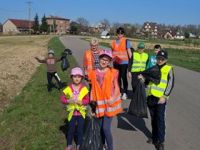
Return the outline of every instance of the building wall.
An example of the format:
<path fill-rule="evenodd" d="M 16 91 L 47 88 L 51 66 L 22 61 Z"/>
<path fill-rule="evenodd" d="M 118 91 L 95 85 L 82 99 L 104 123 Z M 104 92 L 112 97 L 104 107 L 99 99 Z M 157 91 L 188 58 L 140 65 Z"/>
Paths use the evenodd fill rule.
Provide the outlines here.
<path fill-rule="evenodd" d="M 55 22 L 56 26 L 56 32 L 59 33 L 63 32 L 67 32 L 67 31 L 70 27 L 70 21 L 66 20 L 56 19 L 47 19 L 47 24 L 50 25 L 50 31 L 53 32 L 54 24 Z"/>
<path fill-rule="evenodd" d="M 3 25 L 3 33 L 6 34 L 15 34 L 20 33 L 15 25 L 9 20 L 7 20 Z"/>

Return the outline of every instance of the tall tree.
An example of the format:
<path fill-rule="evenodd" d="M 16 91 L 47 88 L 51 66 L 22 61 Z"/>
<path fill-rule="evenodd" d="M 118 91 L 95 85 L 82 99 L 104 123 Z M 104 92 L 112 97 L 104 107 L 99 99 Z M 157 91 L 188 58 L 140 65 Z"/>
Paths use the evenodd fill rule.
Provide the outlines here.
<path fill-rule="evenodd" d="M 37 14 L 36 13 L 34 20 L 34 24 L 32 28 L 35 34 L 39 32 L 39 19 Z"/>
<path fill-rule="evenodd" d="M 41 21 L 42 23 L 40 27 L 40 32 L 42 32 L 47 33 L 48 31 L 48 26 L 45 14 L 43 15 L 45 16 L 43 16 Z"/>
<path fill-rule="evenodd" d="M 70 25 L 70 33 L 73 34 L 79 34 L 80 32 L 80 24 L 79 24 L 75 22 L 71 22 Z"/>

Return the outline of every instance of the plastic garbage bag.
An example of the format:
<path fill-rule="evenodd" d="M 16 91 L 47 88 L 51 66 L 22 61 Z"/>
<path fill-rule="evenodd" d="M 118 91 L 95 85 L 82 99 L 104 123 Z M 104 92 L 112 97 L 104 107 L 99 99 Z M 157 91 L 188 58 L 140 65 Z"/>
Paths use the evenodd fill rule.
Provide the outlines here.
<path fill-rule="evenodd" d="M 145 86 L 144 82 L 140 80 L 140 81 L 137 86 L 137 87 L 129 106 L 128 113 L 137 117 L 144 118 L 148 118 L 147 108 L 146 95 Z"/>
<path fill-rule="evenodd" d="M 83 139 L 82 146 L 81 144 L 80 150 L 103 150 L 103 145 L 102 141 L 100 125 L 99 121 L 95 116 L 96 109 L 96 105 L 97 105 L 95 101 L 91 101 L 87 107 L 87 111 L 86 116 L 87 116 L 85 122 L 85 127 Z"/>
<path fill-rule="evenodd" d="M 67 56 L 72 54 L 71 50 L 67 49 L 65 49 L 63 53 L 61 55 L 61 67 L 62 71 L 63 71 L 67 70 L 70 66 Z"/>
<path fill-rule="evenodd" d="M 92 116 L 88 117 L 86 117 L 85 124 L 85 130 L 83 138 L 83 141 L 80 147 L 80 150 L 103 150 L 103 145 L 101 136 L 100 127 L 98 119 Z"/>
<path fill-rule="evenodd" d="M 156 65 L 146 70 L 141 73 L 144 77 L 146 81 L 145 82 L 145 83 L 152 82 L 156 84 L 159 84 L 161 76 L 161 72 L 158 66 Z"/>

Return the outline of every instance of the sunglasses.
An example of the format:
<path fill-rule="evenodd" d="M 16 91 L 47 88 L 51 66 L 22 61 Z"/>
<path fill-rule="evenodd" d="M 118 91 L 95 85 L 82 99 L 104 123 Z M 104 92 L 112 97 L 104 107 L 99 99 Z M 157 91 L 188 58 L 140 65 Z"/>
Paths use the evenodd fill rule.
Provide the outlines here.
<path fill-rule="evenodd" d="M 165 58 L 161 57 L 157 57 L 156 59 L 160 61 L 162 61 L 167 60 Z"/>

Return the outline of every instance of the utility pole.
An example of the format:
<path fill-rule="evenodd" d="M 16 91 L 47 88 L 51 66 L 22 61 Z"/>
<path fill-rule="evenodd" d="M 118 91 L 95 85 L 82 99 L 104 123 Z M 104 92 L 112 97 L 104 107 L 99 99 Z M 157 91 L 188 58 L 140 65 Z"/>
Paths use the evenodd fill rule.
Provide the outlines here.
<path fill-rule="evenodd" d="M 32 1 L 29 1 L 27 2 L 28 6 L 28 13 L 29 27 L 29 33 L 31 36 L 31 13 Z"/>

